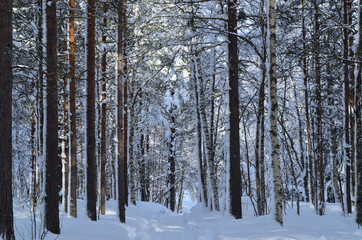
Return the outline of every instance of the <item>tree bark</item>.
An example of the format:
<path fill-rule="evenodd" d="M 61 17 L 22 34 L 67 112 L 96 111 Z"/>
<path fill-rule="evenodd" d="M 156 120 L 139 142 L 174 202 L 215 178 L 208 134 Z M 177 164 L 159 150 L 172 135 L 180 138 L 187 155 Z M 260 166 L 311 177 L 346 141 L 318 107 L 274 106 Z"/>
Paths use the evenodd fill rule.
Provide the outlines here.
<path fill-rule="evenodd" d="M 169 151 L 168 161 L 169 165 L 168 174 L 168 180 L 169 186 L 167 187 L 171 190 L 169 190 L 169 199 L 168 197 L 169 206 L 170 210 L 174 212 L 175 211 L 176 199 L 175 175 L 175 131 L 176 133 L 175 126 L 175 118 L 173 110 L 173 106 L 171 106 L 170 115 L 171 115 L 170 130 L 170 137 L 168 145 Z M 171 96 L 173 97 L 174 93 L 172 89 Z"/>
<path fill-rule="evenodd" d="M 96 221 L 97 219 L 97 171 L 96 152 L 95 129 L 95 0 L 88 0 L 87 12 L 87 79 L 87 143 L 87 215 L 91 220 Z"/>
<path fill-rule="evenodd" d="M 307 148 L 306 171 L 306 175 L 309 175 L 309 197 L 308 197 L 313 204 L 315 204 L 314 196 L 315 196 L 314 192 L 314 188 L 313 167 L 311 138 L 310 126 L 309 107 L 308 81 L 307 59 L 306 36 L 305 18 L 304 14 L 305 7 L 304 0 L 302 0 L 302 14 L 303 12 L 302 21 L 302 35 L 303 41 L 302 64 L 303 75 L 304 91 L 305 112 L 307 136 Z"/>
<path fill-rule="evenodd" d="M 12 86 L 13 79 L 11 66 L 12 64 L 12 11 L 12 0 L 0 1 L 0 24 L 1 28 L 0 41 L 0 65 L 1 69 L 0 80 L 0 111 L 2 115 L 0 118 L 0 135 L 1 139 L 0 150 L 0 237 L 5 240 L 11 240 L 15 239 L 13 224 L 13 211 L 12 188 Z"/>
<path fill-rule="evenodd" d="M 361 65 L 362 59 L 362 15 L 361 17 L 362 11 L 362 1 L 360 0 L 359 3 L 358 30 L 359 28 L 358 34 L 358 38 L 356 54 L 356 58 L 358 62 L 356 67 L 357 67 L 355 83 L 355 93 L 356 113 L 355 111 L 356 117 L 356 161 L 356 182 L 357 186 L 356 195 L 356 221 L 358 225 L 362 225 L 362 121 L 361 117 L 362 109 L 362 63 Z"/>
<path fill-rule="evenodd" d="M 276 25 L 275 14 L 275 0 L 269 0 L 269 14 L 268 18 L 269 32 L 269 60 L 270 64 L 269 75 L 269 89 L 270 121 L 270 133 L 272 153 L 271 154 L 272 161 L 273 181 L 274 188 L 275 216 L 276 221 L 281 225 L 283 225 L 283 211 L 282 213 L 283 205 L 282 201 L 283 199 L 283 194 L 282 189 L 280 168 L 279 157 L 279 146 L 278 139 L 277 118 L 278 111 L 277 92 L 277 76 L 276 72 L 277 68 L 276 59 L 276 34 L 275 29 Z"/>
<path fill-rule="evenodd" d="M 317 176 L 317 171 L 319 171 L 318 191 L 319 205 L 316 205 L 316 210 L 319 215 L 324 215 L 325 210 L 324 187 L 324 174 L 323 151 L 323 136 L 322 107 L 322 98 L 321 93 L 322 89 L 321 82 L 321 67 L 320 63 L 319 36 L 320 27 L 319 20 L 319 9 L 318 5 L 316 1 L 314 1 L 314 11 L 315 29 L 314 50 L 314 54 L 316 81 L 316 105 L 317 135 L 316 133 L 317 149 L 316 153 L 317 155 L 315 168 L 316 170 L 315 172 Z"/>
<path fill-rule="evenodd" d="M 230 213 L 237 219 L 242 218 L 241 199 L 241 184 L 240 161 L 240 147 L 239 124 L 239 109 L 238 66 L 238 58 L 237 35 L 237 21 L 236 17 L 237 11 L 236 12 L 237 0 L 229 0 L 228 5 L 228 38 L 229 42 L 228 46 L 229 78 L 229 87 L 230 127 L 230 160 L 229 167 L 230 207 Z"/>
<path fill-rule="evenodd" d="M 47 54 L 47 85 L 46 92 L 47 90 L 46 119 L 46 178 L 45 191 L 46 195 L 45 200 L 45 223 L 47 230 L 55 234 L 60 234 L 59 221 L 59 193 L 61 186 L 61 163 L 58 157 L 58 104 L 57 100 L 58 96 L 57 91 L 57 41 L 56 18 L 56 1 L 52 0 L 51 2 L 46 4 L 46 36 L 47 42 L 46 46 Z"/>
<path fill-rule="evenodd" d="M 262 137 L 265 137 L 261 134 L 262 128 L 261 130 L 264 113 L 264 98 L 265 100 L 264 91 L 265 78 L 264 69 L 263 71 L 263 76 L 262 81 L 260 85 L 259 94 L 258 106 L 257 121 L 256 137 L 255 152 L 255 159 L 256 183 L 257 199 L 257 203 L 258 215 L 264 215 L 265 213 L 264 204 L 264 200 L 265 192 L 263 195 L 263 191 L 265 191 L 265 182 L 264 185 L 264 189 L 262 189 L 261 169 L 263 166 L 261 166 L 261 159 L 265 156 L 261 156 L 262 152 L 265 153 L 260 149 L 265 146 L 261 146 Z M 263 160 L 263 164 L 264 166 L 264 161 Z M 264 175 L 263 173 L 263 177 L 264 179 Z"/>
<path fill-rule="evenodd" d="M 124 24 L 123 20 L 124 2 L 125 1 L 121 0 L 118 5 L 118 34 L 117 49 L 118 53 L 117 68 L 118 89 L 117 90 L 117 137 L 118 141 L 117 145 L 118 151 L 117 161 L 118 169 L 118 210 L 119 218 L 121 223 L 125 223 L 125 203 L 126 205 L 125 196 L 126 192 L 125 173 L 125 161 L 128 161 L 125 158 L 124 129 L 124 125 L 125 127 L 123 112 L 124 108 L 123 95 L 123 64 L 124 60 L 123 51 Z"/>
<path fill-rule="evenodd" d="M 350 182 L 351 176 L 351 159 L 350 136 L 350 120 L 349 105 L 350 101 L 349 92 L 349 65 L 347 61 L 344 61 L 344 69 L 343 67 L 344 75 L 344 108 L 345 112 L 344 117 L 344 143 L 346 170 L 346 198 L 347 212 L 348 214 L 352 212 L 351 197 L 351 180 Z M 348 29 L 344 27 L 343 32 L 343 46 L 344 44 L 343 58 L 347 60 L 348 58 L 348 52 L 349 48 L 348 43 Z M 348 0 L 344 0 L 343 5 L 343 21 L 346 27 L 348 24 Z"/>
<path fill-rule="evenodd" d="M 102 58 L 102 103 L 101 101 L 102 107 L 101 130 L 101 168 L 100 175 L 101 173 L 100 180 L 100 209 L 101 215 L 105 215 L 105 211 L 106 185 L 106 174 L 105 170 L 106 160 L 106 113 L 107 109 L 106 100 L 107 97 L 106 92 L 107 91 L 106 86 L 106 81 L 107 59 L 107 49 L 105 48 L 103 49 Z M 106 30 L 107 26 L 107 15 L 108 5 L 105 1 L 103 4 L 103 11 L 104 15 L 103 22 L 103 33 L 102 40 L 103 44 L 107 44 Z"/>
<path fill-rule="evenodd" d="M 122 42 L 123 52 L 123 67 L 124 85 L 123 87 L 124 109 L 124 159 L 125 159 L 123 163 L 124 165 L 124 179 L 125 191 L 124 195 L 125 201 L 125 205 L 128 206 L 128 194 L 129 196 L 128 189 L 128 144 L 128 104 L 128 87 L 127 74 L 128 70 L 127 51 L 127 42 L 126 38 L 127 22 L 127 8 L 125 4 L 122 4 L 122 20 L 123 38 Z M 126 4 L 126 0 L 122 0 L 125 2 Z"/>
<path fill-rule="evenodd" d="M 70 201 L 69 212 L 70 216 L 76 218 L 77 216 L 77 141 L 76 112 L 76 101 L 75 97 L 76 93 L 75 74 L 75 41 L 74 30 L 75 32 L 74 14 L 75 0 L 70 0 L 69 3 L 70 10 L 69 27 L 69 54 L 70 74 L 69 95 L 70 127 L 70 163 Z"/>

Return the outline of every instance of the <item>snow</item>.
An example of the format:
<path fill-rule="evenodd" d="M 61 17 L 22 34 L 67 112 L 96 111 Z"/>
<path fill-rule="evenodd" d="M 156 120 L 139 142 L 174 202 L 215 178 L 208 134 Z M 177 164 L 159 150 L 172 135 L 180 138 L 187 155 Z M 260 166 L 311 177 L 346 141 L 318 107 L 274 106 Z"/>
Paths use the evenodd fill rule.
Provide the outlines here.
<path fill-rule="evenodd" d="M 248 204 L 247 199 L 243 199 L 243 219 L 236 220 L 224 212 L 211 212 L 200 204 L 196 204 L 190 197 L 184 200 L 184 213 L 178 214 L 172 212 L 160 204 L 145 202 L 137 202 L 137 206 L 129 206 L 126 210 L 126 224 L 120 224 L 117 215 L 117 201 L 106 201 L 106 215 L 100 216 L 100 220 L 95 222 L 88 219 L 85 213 L 86 203 L 82 200 L 78 201 L 79 218 L 71 218 L 64 214 L 60 214 L 61 234 L 58 236 L 48 233 L 44 239 L 74 240 L 79 239 L 96 240 L 119 239 L 136 239 L 145 240 L 149 239 L 166 240 L 204 240 L 231 240 L 254 239 L 268 240 L 285 239 L 320 239 L 353 240 L 362 239 L 362 230 L 358 229 L 353 217 L 343 217 L 339 204 L 327 204 L 326 215 L 321 217 L 314 214 L 314 210 L 305 202 L 301 202 L 301 216 L 296 216 L 296 209 L 287 209 L 284 218 L 284 227 L 279 226 L 273 219 L 273 215 L 255 217 L 251 205 Z M 18 239 L 32 239 L 26 236 L 30 235 L 31 224 L 29 210 L 19 208 L 15 202 L 15 231 Z"/>

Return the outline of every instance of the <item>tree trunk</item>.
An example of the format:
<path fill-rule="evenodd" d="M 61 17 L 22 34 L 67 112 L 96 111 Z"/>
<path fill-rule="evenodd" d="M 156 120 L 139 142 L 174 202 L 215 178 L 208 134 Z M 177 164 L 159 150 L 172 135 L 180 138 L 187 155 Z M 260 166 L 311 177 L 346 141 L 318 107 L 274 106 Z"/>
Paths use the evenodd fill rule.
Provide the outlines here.
<path fill-rule="evenodd" d="M 354 74 L 354 65 L 349 63 L 349 84 L 351 89 L 349 93 L 350 105 L 350 135 L 351 151 L 350 164 L 351 186 L 351 204 L 355 204 L 354 203 L 355 199 L 355 120 L 355 116 L 351 109 L 355 109 L 355 99 L 353 87 L 354 83 L 353 82 L 355 77 Z M 348 27 L 348 59 L 354 60 L 354 34 L 352 31 L 352 27 Z M 353 17 L 353 0 L 348 0 L 347 4 L 348 14 L 348 26 L 354 26 Z M 351 208 L 354 206 L 352 205 Z"/>
<path fill-rule="evenodd" d="M 194 87 L 195 109 L 196 119 L 195 123 L 196 135 L 196 157 L 198 161 L 199 173 L 200 188 L 201 200 L 206 208 L 208 205 L 208 194 L 207 189 L 208 191 L 207 182 L 207 177 L 206 170 L 207 166 L 203 165 L 202 154 L 202 133 L 201 122 L 200 115 L 201 117 L 200 109 L 201 109 L 199 96 L 198 91 L 198 83 L 196 78 L 197 74 L 196 71 L 195 73 L 196 67 L 195 62 L 192 62 L 191 65 L 192 70 L 191 76 L 192 74 L 193 80 L 192 78 L 194 84 L 193 89 Z M 191 54 L 196 55 L 194 52 L 194 47 L 192 47 Z"/>
<path fill-rule="evenodd" d="M 239 124 L 239 95 L 238 80 L 239 82 L 238 73 L 238 58 L 237 35 L 237 23 L 236 14 L 237 0 L 229 0 L 228 5 L 228 38 L 229 42 L 228 46 L 229 78 L 229 100 L 230 122 L 230 138 L 229 142 L 230 152 L 229 167 L 228 172 L 229 170 L 230 206 L 230 213 L 237 219 L 242 218 L 241 199 L 241 184 L 240 161 L 240 147 Z"/>
<path fill-rule="evenodd" d="M 101 168 L 100 175 L 101 173 L 100 180 L 100 209 L 101 215 L 105 215 L 105 208 L 106 186 L 106 174 L 105 170 L 106 160 L 106 112 L 107 108 L 106 103 L 106 82 L 107 60 L 107 49 L 105 48 L 103 49 L 102 58 L 102 102 L 101 100 L 102 107 L 101 130 Z M 103 5 L 104 18 L 103 19 L 103 33 L 102 40 L 103 44 L 107 44 L 106 30 L 107 26 L 107 14 L 108 6 L 106 2 L 104 2 Z"/>
<path fill-rule="evenodd" d="M 276 35 L 275 28 L 276 24 L 275 15 L 275 0 L 269 0 L 269 14 L 268 18 L 269 32 L 269 60 L 270 64 L 269 75 L 269 80 L 270 110 L 270 129 L 271 146 L 272 154 L 271 152 L 273 175 L 274 192 L 275 212 L 275 218 L 277 222 L 281 225 L 283 225 L 283 214 L 282 210 L 283 208 L 282 204 L 283 196 L 281 180 L 280 166 L 279 159 L 279 146 L 278 139 L 277 118 L 278 111 L 277 92 L 277 76 L 276 72 L 277 68 L 276 59 Z"/>
<path fill-rule="evenodd" d="M 70 201 L 69 212 L 70 216 L 76 218 L 77 216 L 77 144 L 76 139 L 77 141 L 76 106 L 75 95 L 76 95 L 75 72 L 75 46 L 74 25 L 75 27 L 74 18 L 74 14 L 75 0 L 70 0 L 69 3 L 70 10 L 69 27 L 69 48 L 70 80 L 69 92 L 70 116 L 70 131 L 71 129 L 70 138 L 70 172 Z"/>
<path fill-rule="evenodd" d="M 140 139 L 140 147 L 141 151 L 139 171 L 140 176 L 141 194 L 141 201 L 148 201 L 147 190 L 146 185 L 147 173 L 146 169 L 145 148 L 145 143 L 144 145 L 145 139 L 144 135 L 142 132 Z M 142 105 L 142 102 L 139 104 Z"/>
<path fill-rule="evenodd" d="M 122 9 L 122 29 L 123 38 L 122 42 L 123 52 L 123 72 L 124 80 L 123 78 L 124 83 L 123 90 L 124 90 L 123 94 L 124 102 L 124 123 L 123 121 L 124 127 L 124 163 L 123 161 L 124 167 L 124 175 L 123 173 L 124 179 L 124 186 L 125 190 L 124 195 L 125 201 L 125 205 L 128 206 L 128 164 L 127 166 L 128 160 L 128 104 L 128 87 L 127 74 L 128 70 L 127 51 L 127 42 L 126 38 L 127 22 L 127 11 L 126 0 L 121 0 L 125 3 L 122 4 L 123 11 Z"/>
<path fill-rule="evenodd" d="M 58 96 L 57 91 L 57 41 L 56 18 L 56 1 L 54 0 L 46 4 L 46 36 L 47 42 L 46 46 L 47 52 L 47 89 L 46 120 L 46 174 L 45 195 L 46 193 L 45 202 L 45 223 L 47 230 L 55 234 L 60 234 L 59 221 L 59 193 L 61 185 L 61 163 L 58 157 L 58 104 L 57 100 Z"/>
<path fill-rule="evenodd" d="M 357 66 L 356 76 L 355 83 L 355 93 L 356 113 L 355 111 L 356 117 L 356 162 L 356 182 L 357 186 L 356 197 L 356 221 L 358 225 L 362 225 L 362 121 L 361 117 L 362 109 L 362 87 L 361 89 L 362 83 L 362 68 L 361 64 L 362 60 L 362 16 L 361 17 L 362 11 L 362 1 L 360 0 L 359 3 L 358 30 L 359 28 L 358 34 L 358 38 L 356 54 L 356 60 L 358 61 Z"/>
<path fill-rule="evenodd" d="M 302 64 L 303 75 L 304 91 L 305 113 L 306 120 L 307 140 L 307 155 L 306 164 L 306 175 L 309 175 L 309 197 L 308 197 L 313 204 L 315 204 L 314 197 L 314 186 L 313 184 L 314 180 L 313 176 L 312 151 L 311 138 L 310 127 L 309 106 L 308 81 L 307 60 L 307 56 L 306 39 L 305 14 L 304 12 L 305 8 L 304 0 L 302 0 L 302 10 L 303 14 L 302 19 L 302 35 L 303 41 Z"/>
<path fill-rule="evenodd" d="M 344 108 L 345 112 L 344 117 L 344 146 L 345 154 L 346 178 L 346 198 L 347 212 L 348 214 L 352 212 L 351 201 L 351 181 L 350 183 L 351 175 L 350 177 L 351 169 L 351 159 L 350 136 L 350 130 L 349 126 L 350 122 L 349 117 L 350 117 L 349 108 L 350 99 L 349 88 L 349 65 L 347 61 L 344 61 L 344 70 L 343 68 L 344 74 Z M 344 44 L 343 58 L 347 60 L 348 58 L 348 52 L 349 48 L 348 43 L 348 29 L 344 27 L 343 32 L 343 46 Z M 346 26 L 348 25 L 348 0 L 344 0 L 343 9 L 343 21 Z"/>
<path fill-rule="evenodd" d="M 69 111 L 68 92 L 68 80 L 66 75 L 64 73 L 64 94 L 63 99 L 64 97 L 63 108 L 63 133 L 61 145 L 62 147 L 61 152 L 61 156 L 63 164 L 63 200 L 62 198 L 63 209 L 64 213 L 68 213 L 68 209 L 69 189 L 69 114 L 68 109 Z M 67 49 L 63 49 L 64 52 Z"/>
<path fill-rule="evenodd" d="M 1 140 L 0 149 L 0 237 L 5 240 L 11 240 L 15 239 L 13 224 L 13 211 L 12 188 L 12 68 L 11 70 L 12 61 L 12 0 L 0 1 L 0 25 L 2 29 L 0 36 L 0 65 L 1 69 L 0 80 L 0 111 L 2 115 L 0 118 L 0 136 Z"/>
<path fill-rule="evenodd" d="M 264 152 L 260 149 L 265 146 L 261 146 L 262 137 L 261 134 L 262 128 L 261 130 L 264 112 L 264 98 L 265 100 L 264 91 L 265 78 L 264 69 L 263 72 L 263 76 L 262 81 L 260 85 L 259 94 L 258 106 L 257 121 L 256 137 L 255 152 L 255 159 L 256 183 L 257 199 L 257 203 L 258 215 L 265 215 L 264 202 L 265 193 L 263 194 L 265 190 L 265 182 L 264 185 L 264 190 L 262 188 L 261 183 L 264 182 L 261 178 L 261 168 L 263 168 L 263 166 L 261 166 L 261 158 L 265 157 L 261 155 L 262 151 L 264 155 Z M 263 160 L 263 164 L 264 166 L 264 162 Z M 264 175 L 263 173 L 263 177 L 264 179 Z"/>
<path fill-rule="evenodd" d="M 118 89 L 117 90 L 117 122 L 118 156 L 117 155 L 118 163 L 118 210 L 119 218 L 121 223 L 125 223 L 125 195 L 126 191 L 125 174 L 125 161 L 128 161 L 125 158 L 125 148 L 124 139 L 125 133 L 124 125 L 125 127 L 123 112 L 124 108 L 123 95 L 123 64 L 124 60 L 123 51 L 124 24 L 123 20 L 124 2 L 125 1 L 121 0 L 118 5 L 118 34 L 117 49 L 118 53 L 117 68 Z"/>
<path fill-rule="evenodd" d="M 316 133 L 317 149 L 316 153 L 317 155 L 315 169 L 316 169 L 315 173 L 317 176 L 317 171 L 319 171 L 318 191 L 319 205 L 316 205 L 316 210 L 319 215 L 324 215 L 325 210 L 324 187 L 324 174 L 323 151 L 323 133 L 322 110 L 322 98 L 321 93 L 322 89 L 321 84 L 321 71 L 319 47 L 319 31 L 320 26 L 319 21 L 319 8 L 317 2 L 314 2 L 315 14 L 314 12 L 315 28 L 314 51 L 314 56 L 316 76 L 316 105 L 317 135 Z"/>
<path fill-rule="evenodd" d="M 170 210 L 174 212 L 175 211 L 176 199 L 175 175 L 175 131 L 176 133 L 175 126 L 175 118 L 173 110 L 173 106 L 171 106 L 170 115 L 171 115 L 170 130 L 170 137 L 168 145 L 169 151 L 168 161 L 169 165 L 168 174 L 168 179 L 169 199 L 168 197 L 169 206 Z M 171 96 L 173 97 L 174 93 L 172 89 Z"/>
<path fill-rule="evenodd" d="M 97 219 L 97 171 L 96 152 L 95 129 L 95 0 L 88 0 L 87 13 L 88 18 L 87 21 L 87 117 L 86 115 L 87 121 L 87 215 L 91 220 L 96 221 Z"/>

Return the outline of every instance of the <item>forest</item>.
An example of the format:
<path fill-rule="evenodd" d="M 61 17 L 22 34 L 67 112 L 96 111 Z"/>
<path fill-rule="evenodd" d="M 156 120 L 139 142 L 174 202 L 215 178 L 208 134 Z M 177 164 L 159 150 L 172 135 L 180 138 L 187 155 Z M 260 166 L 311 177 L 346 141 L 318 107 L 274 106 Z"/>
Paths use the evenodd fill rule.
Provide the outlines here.
<path fill-rule="evenodd" d="M 362 239 L 362 65 L 362 0 L 85 0 L 0 0 L 0 237 L 5 240 L 24 239 L 188 239 Z"/>

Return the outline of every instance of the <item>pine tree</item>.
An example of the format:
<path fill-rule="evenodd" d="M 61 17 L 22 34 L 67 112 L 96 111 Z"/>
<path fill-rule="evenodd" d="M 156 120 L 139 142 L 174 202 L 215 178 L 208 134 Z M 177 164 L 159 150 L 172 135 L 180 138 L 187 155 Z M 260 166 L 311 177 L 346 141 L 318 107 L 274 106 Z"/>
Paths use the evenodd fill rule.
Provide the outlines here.
<path fill-rule="evenodd" d="M 125 203 L 126 205 L 125 197 L 126 191 L 125 174 L 127 170 L 125 168 L 125 163 L 127 160 L 124 153 L 126 150 L 124 142 L 125 135 L 124 131 L 125 131 L 124 125 L 128 124 L 124 122 L 124 116 L 123 112 L 124 108 L 123 96 L 123 77 L 124 73 L 123 65 L 124 61 L 123 57 L 124 25 L 124 18 L 123 14 L 125 9 L 123 0 L 120 0 L 118 6 L 118 32 L 117 51 L 118 55 L 117 64 L 117 80 L 118 84 L 117 89 L 117 137 L 118 141 L 117 145 L 118 153 L 117 159 L 118 167 L 118 210 L 119 218 L 121 223 L 125 223 Z"/>
<path fill-rule="evenodd" d="M 91 220 L 96 221 L 97 219 L 97 173 L 96 152 L 95 129 L 95 0 L 88 0 L 87 13 L 88 18 L 87 21 L 87 126 L 87 186 L 87 215 Z"/>
<path fill-rule="evenodd" d="M 12 187 L 12 93 L 13 79 L 11 65 L 12 67 L 12 12 L 13 14 L 12 5 L 12 0 L 0 1 L 0 24 L 1 28 L 0 41 L 0 65 L 1 69 L 0 78 L 0 111 L 1 115 L 0 120 L 0 136 L 1 140 L 0 149 L 0 238 L 7 240 L 11 240 L 15 239 L 13 224 L 13 210 Z"/>
<path fill-rule="evenodd" d="M 76 218 L 77 216 L 77 141 L 76 143 L 77 137 L 76 110 L 76 105 L 75 96 L 76 92 L 75 83 L 75 41 L 74 30 L 75 32 L 74 14 L 75 0 L 69 0 L 70 13 L 69 24 L 69 54 L 70 76 L 69 92 L 70 128 L 71 132 L 70 137 L 70 172 L 70 201 L 69 212 L 70 216 Z"/>
<path fill-rule="evenodd" d="M 45 224 L 47 229 L 54 234 L 60 234 L 59 219 L 59 193 L 61 186 L 61 163 L 58 154 L 58 92 L 57 83 L 58 79 L 57 74 L 57 46 L 56 1 L 52 0 L 46 4 L 46 43 L 47 56 L 46 61 L 47 71 L 46 100 L 47 98 L 46 109 L 46 155 L 45 198 Z"/>
<path fill-rule="evenodd" d="M 356 144 L 357 149 L 356 160 L 356 176 L 357 180 L 356 185 L 357 183 L 356 202 L 356 222 L 360 225 L 362 225 L 362 121 L 361 117 L 362 109 L 362 68 L 361 64 L 362 60 L 362 33 L 361 29 L 362 25 L 362 1 L 360 0 L 359 3 L 358 30 L 359 28 L 358 35 L 358 39 L 356 51 L 357 67 L 355 83 L 355 92 L 356 100 L 355 98 L 356 106 Z"/>

